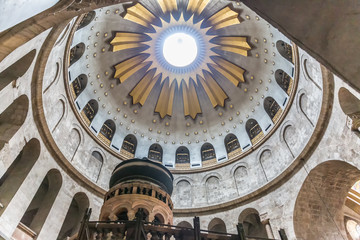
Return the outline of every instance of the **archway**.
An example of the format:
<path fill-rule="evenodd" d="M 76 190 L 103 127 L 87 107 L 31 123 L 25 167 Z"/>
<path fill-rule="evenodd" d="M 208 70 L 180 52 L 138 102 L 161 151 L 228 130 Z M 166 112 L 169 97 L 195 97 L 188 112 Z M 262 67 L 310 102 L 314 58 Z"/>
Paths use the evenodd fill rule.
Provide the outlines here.
<path fill-rule="evenodd" d="M 34 165 L 38 158 L 40 154 L 40 142 L 36 139 L 31 139 L 24 147 L 17 157 L 10 166 L 5 173 L 0 179 L 0 202 L 3 206 L 3 208 L 0 208 L 0 216 L 4 212 L 7 207 L 16 193 L 19 189 Z"/>
<path fill-rule="evenodd" d="M 355 130 L 360 132 L 360 100 L 355 96 L 348 90 L 347 89 L 342 87 L 340 89 L 338 94 L 339 100 L 340 105 L 344 113 L 350 118 L 352 122 L 351 125 L 351 130 Z"/>
<path fill-rule="evenodd" d="M 29 206 L 21 219 L 21 223 L 28 227 L 38 235 L 40 232 L 44 224 L 52 206 L 57 196 L 62 184 L 62 180 L 61 173 L 56 169 L 51 169 L 47 174 L 38 189 Z"/>
<path fill-rule="evenodd" d="M 215 218 L 211 220 L 208 226 L 208 230 L 211 231 L 224 233 L 228 232 L 226 230 L 226 226 L 224 222 L 224 221 L 219 218 Z"/>
<path fill-rule="evenodd" d="M 4 88 L 14 80 L 16 80 L 21 77 L 26 73 L 34 59 L 36 54 L 36 50 L 34 49 L 25 55 L 20 59 L 0 73 L 0 80 L 1 78 L 0 85 L 0 91 Z"/>
<path fill-rule="evenodd" d="M 328 161 L 320 164 L 310 171 L 301 188 L 296 200 L 294 211 L 294 231 L 298 239 L 346 239 L 344 222 L 344 218 L 342 210 L 348 193 L 353 184 L 360 178 L 360 170 L 353 166 L 343 161 Z"/>
<path fill-rule="evenodd" d="M 66 239 L 68 237 L 75 235 L 78 231 L 80 227 L 81 221 L 84 215 L 86 210 L 89 206 L 89 200 L 85 193 L 79 192 L 81 193 L 76 193 L 72 200 L 65 218 L 60 231 L 57 239 L 60 240 Z"/>
<path fill-rule="evenodd" d="M 0 114 L 0 151 L 4 146 L 5 144 L 9 142 L 16 133 L 18 131 L 25 121 L 27 116 L 29 105 L 29 101 L 27 96 L 25 95 L 21 95 L 23 96 L 18 97 L 9 107 Z"/>
<path fill-rule="evenodd" d="M 250 238 L 252 237 L 257 238 L 268 238 L 265 227 L 261 222 L 259 214 L 257 210 L 250 208 L 246 209 L 240 214 L 239 219 L 239 223 L 242 223 L 244 228 L 245 235 Z"/>

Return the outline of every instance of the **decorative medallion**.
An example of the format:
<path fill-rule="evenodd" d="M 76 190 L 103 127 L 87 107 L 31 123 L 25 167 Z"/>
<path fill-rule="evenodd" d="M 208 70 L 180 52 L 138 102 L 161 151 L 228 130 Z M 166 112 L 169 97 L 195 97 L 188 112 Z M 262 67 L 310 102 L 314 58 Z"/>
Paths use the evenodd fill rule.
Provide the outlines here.
<path fill-rule="evenodd" d="M 244 75 L 245 70 L 239 66 L 225 59 L 226 52 L 230 52 L 247 57 L 251 48 L 244 36 L 221 36 L 219 30 L 234 25 L 240 24 L 239 12 L 229 5 L 208 17 L 204 10 L 209 4 L 211 0 L 189 0 L 187 6 L 178 5 L 176 0 L 157 0 L 158 13 L 153 12 L 140 3 L 125 8 L 123 18 L 143 26 L 146 32 L 117 32 L 111 42 L 113 52 L 132 49 L 138 52 L 134 55 L 114 66 L 115 70 L 114 78 L 119 79 L 120 84 L 127 81 L 132 75 L 143 69 L 145 73 L 137 84 L 129 93 L 134 104 L 144 105 L 148 97 L 155 86 L 160 86 L 161 90 L 154 110 L 163 118 L 167 115 L 172 117 L 174 97 L 177 91 L 182 95 L 184 110 L 184 115 L 195 119 L 197 115 L 202 112 L 198 96 L 198 92 L 200 87 L 204 90 L 214 108 L 218 106 L 224 107 L 225 101 L 228 97 L 215 77 L 215 73 L 219 73 L 235 86 L 245 82 Z"/>

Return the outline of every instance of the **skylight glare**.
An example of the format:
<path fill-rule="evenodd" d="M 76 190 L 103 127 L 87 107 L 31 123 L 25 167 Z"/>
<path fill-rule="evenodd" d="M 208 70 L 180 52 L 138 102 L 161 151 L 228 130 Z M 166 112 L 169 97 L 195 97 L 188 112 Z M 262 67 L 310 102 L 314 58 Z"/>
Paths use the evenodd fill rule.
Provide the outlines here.
<path fill-rule="evenodd" d="M 185 67 L 191 64 L 196 59 L 198 52 L 198 47 L 195 38 L 194 38 L 188 34 L 182 33 L 176 33 L 167 37 L 164 42 L 163 49 L 163 54 L 166 61 L 173 66 L 178 67 Z"/>

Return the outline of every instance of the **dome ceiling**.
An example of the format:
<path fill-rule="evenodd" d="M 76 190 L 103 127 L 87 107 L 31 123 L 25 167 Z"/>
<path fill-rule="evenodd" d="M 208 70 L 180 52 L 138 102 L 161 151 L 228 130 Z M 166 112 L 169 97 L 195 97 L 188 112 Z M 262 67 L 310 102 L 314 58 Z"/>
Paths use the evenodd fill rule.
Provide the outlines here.
<path fill-rule="evenodd" d="M 126 8 L 124 18 L 147 28 L 149 32 L 141 33 L 117 32 L 111 43 L 114 52 L 129 49 L 140 49 L 135 55 L 114 66 L 116 70 L 113 78 L 118 78 L 120 83 L 124 83 L 128 79 L 136 72 L 143 68 L 148 69 L 145 74 L 129 94 L 132 98 L 133 105 L 138 103 L 143 106 L 154 86 L 158 81 L 161 88 L 160 94 L 156 103 L 155 111 L 163 118 L 167 115 L 171 117 L 173 113 L 173 103 L 176 90 L 182 95 L 185 116 L 189 116 L 194 119 L 202 112 L 197 92 L 200 87 L 204 89 L 213 107 L 219 106 L 223 107 L 228 96 L 214 78 L 213 72 L 217 71 L 237 87 L 240 82 L 245 82 L 243 74 L 245 70 L 222 57 L 218 52 L 230 52 L 246 56 L 251 48 L 246 37 L 236 36 L 219 36 L 216 31 L 231 26 L 240 24 L 239 13 L 227 6 L 204 19 L 202 12 L 210 1 L 190 0 L 186 8 L 178 7 L 176 0 L 164 0 L 158 2 L 162 12 L 159 17 L 148 10 L 140 3 Z M 173 35 L 178 33 L 185 34 L 193 37 L 196 47 L 186 55 L 180 56 L 182 51 L 187 50 L 185 45 L 179 45 L 179 52 L 174 52 L 170 49 L 165 49 L 164 41 Z M 172 53 L 173 62 L 178 58 L 183 58 L 197 52 L 195 59 L 188 64 L 178 67 L 165 60 L 168 52 Z M 184 41 L 181 37 L 174 41 Z"/>
<path fill-rule="evenodd" d="M 147 151 L 153 143 L 174 153 L 160 158 L 168 158 L 166 166 L 173 167 L 180 147 L 187 148 L 179 155 L 188 153 L 193 155 L 186 162 L 197 162 L 193 157 L 201 159 L 200 152 L 205 143 L 209 146 L 206 150 L 210 151 L 214 164 L 225 159 L 234 159 L 261 142 L 264 137 L 274 129 L 289 105 L 296 85 L 296 47 L 292 47 L 289 40 L 244 5 L 222 0 L 211 1 L 179 0 L 145 0 L 130 4 L 119 4 L 97 10 L 86 15 L 73 32 L 72 40 L 68 48 L 68 85 L 69 95 L 80 120 L 88 131 L 112 152 L 124 158 L 147 156 Z M 187 164 L 185 168 L 209 165 L 201 163 Z"/>

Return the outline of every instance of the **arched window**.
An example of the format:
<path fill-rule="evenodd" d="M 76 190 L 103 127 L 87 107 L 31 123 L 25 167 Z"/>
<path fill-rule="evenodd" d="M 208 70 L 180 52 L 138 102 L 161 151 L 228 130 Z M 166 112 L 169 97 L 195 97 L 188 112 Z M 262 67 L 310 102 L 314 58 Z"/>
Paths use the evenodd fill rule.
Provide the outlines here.
<path fill-rule="evenodd" d="M 220 180 L 217 176 L 210 176 L 206 181 L 205 183 L 207 200 L 210 204 L 214 203 L 218 203 L 224 200 L 222 199 L 223 193 L 221 189 Z"/>
<path fill-rule="evenodd" d="M 73 65 L 74 63 L 80 59 L 85 51 L 85 44 L 83 43 L 79 43 L 70 50 L 69 62 L 69 66 Z"/>
<path fill-rule="evenodd" d="M 86 104 L 81 113 L 82 116 L 84 120 L 87 124 L 89 127 L 91 123 L 96 115 L 98 111 L 98 102 L 96 100 L 92 99 Z"/>
<path fill-rule="evenodd" d="M 253 119 L 249 119 L 246 123 L 246 131 L 252 143 L 253 144 L 257 143 L 264 135 L 260 126 L 257 121 Z"/>
<path fill-rule="evenodd" d="M 93 151 L 90 157 L 89 162 L 86 173 L 91 180 L 95 182 L 99 182 L 98 181 L 101 171 L 103 164 L 103 156 L 97 151 Z"/>
<path fill-rule="evenodd" d="M 276 47 L 281 56 L 283 57 L 292 63 L 293 63 L 293 55 L 292 46 L 288 44 L 281 40 L 280 40 L 276 42 Z"/>
<path fill-rule="evenodd" d="M 224 233 L 226 233 L 226 226 L 223 220 L 222 220 L 218 218 L 215 218 L 211 220 L 208 226 L 208 230 L 211 231 L 219 232 Z"/>
<path fill-rule="evenodd" d="M 0 80 L 1 78 L 0 85 L 0 91 L 4 88 L 10 83 L 14 80 L 16 80 L 21 77 L 26 73 L 34 59 L 36 54 L 36 50 L 34 49 L 17 61 L 0 73 Z"/>
<path fill-rule="evenodd" d="M 123 142 L 121 149 L 121 153 L 130 158 L 133 158 L 135 155 L 136 150 L 137 146 L 137 140 L 135 136 L 131 134 L 130 134 L 126 136 Z"/>
<path fill-rule="evenodd" d="M 225 146 L 228 156 L 229 159 L 232 158 L 238 154 L 241 153 L 240 143 L 239 143 L 238 139 L 235 135 L 230 133 L 225 137 L 224 142 Z"/>
<path fill-rule="evenodd" d="M 71 91 L 73 95 L 74 99 L 76 99 L 82 92 L 86 87 L 88 79 L 86 75 L 84 74 L 82 74 L 76 78 L 71 84 Z"/>
<path fill-rule="evenodd" d="M 72 200 L 63 223 L 57 239 L 60 240 L 67 239 L 67 237 L 71 237 L 78 233 L 81 223 L 81 221 L 84 215 L 87 208 L 89 208 L 89 200 L 85 193 L 79 192 L 81 193 L 76 193 Z"/>
<path fill-rule="evenodd" d="M 98 136 L 102 141 L 110 146 L 112 140 L 116 130 L 116 127 L 114 121 L 110 120 L 107 120 L 103 125 Z"/>
<path fill-rule="evenodd" d="M 266 97 L 264 101 L 264 108 L 267 113 L 274 123 L 278 120 L 281 114 L 282 110 L 278 103 L 271 97 Z"/>
<path fill-rule="evenodd" d="M 210 165 L 216 163 L 216 155 L 215 150 L 212 144 L 208 143 L 205 143 L 201 148 L 201 154 L 202 162 L 202 166 L 205 166 Z"/>
<path fill-rule="evenodd" d="M 236 186 L 238 190 L 239 195 L 246 193 L 248 191 L 249 187 L 248 172 L 246 167 L 244 166 L 239 166 L 234 172 L 233 176 L 234 176 Z"/>
<path fill-rule="evenodd" d="M 187 147 L 181 146 L 176 151 L 176 158 L 175 162 L 176 168 L 189 168 L 190 166 L 190 153 Z"/>
<path fill-rule="evenodd" d="M 43 226 L 48 215 L 55 200 L 62 184 L 62 179 L 61 174 L 58 170 L 54 169 L 49 171 L 39 187 L 29 206 L 21 219 L 21 223 L 28 227 L 37 234 L 39 234 Z"/>
<path fill-rule="evenodd" d="M 278 69 L 275 73 L 275 77 L 276 81 L 281 88 L 289 95 L 292 87 L 293 81 L 291 77 L 286 73 L 282 70 Z"/>
<path fill-rule="evenodd" d="M 15 101 L 0 114 L 0 149 L 2 149 L 5 144 L 8 143 L 17 132 L 23 124 L 26 119 L 27 113 L 28 113 L 29 103 L 28 97 L 25 95 L 21 95 L 23 96 L 18 97 Z"/>
<path fill-rule="evenodd" d="M 158 144 L 152 144 L 149 149 L 148 155 L 148 159 L 157 161 L 162 162 L 162 158 L 163 152 L 162 147 Z"/>
<path fill-rule="evenodd" d="M 92 22 L 96 15 L 96 12 L 95 11 L 91 11 L 87 13 L 86 13 L 79 24 L 77 30 L 78 30 L 86 26 Z"/>
<path fill-rule="evenodd" d="M 192 203 L 192 188 L 190 182 L 189 182 L 186 180 L 182 180 L 177 183 L 175 188 L 176 194 L 176 204 L 181 207 L 191 207 Z"/>
<path fill-rule="evenodd" d="M 6 208 L 9 204 L 14 196 L 21 186 L 23 182 L 36 162 L 40 154 L 40 142 L 36 139 L 31 139 L 25 146 L 0 179 L 0 202 L 4 207 L 0 209 L 0 216 L 4 212 Z"/>

